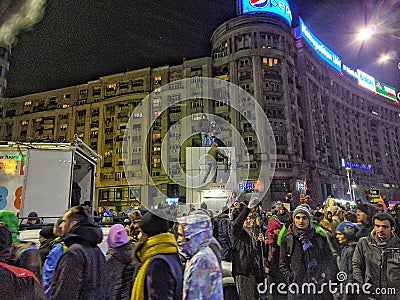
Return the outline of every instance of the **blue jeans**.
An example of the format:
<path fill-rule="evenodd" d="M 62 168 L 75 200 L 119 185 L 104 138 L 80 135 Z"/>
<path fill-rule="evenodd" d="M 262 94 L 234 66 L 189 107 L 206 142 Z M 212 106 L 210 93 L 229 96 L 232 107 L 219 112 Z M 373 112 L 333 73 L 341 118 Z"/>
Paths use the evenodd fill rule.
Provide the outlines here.
<path fill-rule="evenodd" d="M 205 183 L 212 169 L 214 170 L 213 181 L 211 182 L 215 183 L 216 182 L 217 174 L 217 165 L 215 160 L 210 160 L 206 162 L 206 171 L 204 176 L 202 182 Z"/>

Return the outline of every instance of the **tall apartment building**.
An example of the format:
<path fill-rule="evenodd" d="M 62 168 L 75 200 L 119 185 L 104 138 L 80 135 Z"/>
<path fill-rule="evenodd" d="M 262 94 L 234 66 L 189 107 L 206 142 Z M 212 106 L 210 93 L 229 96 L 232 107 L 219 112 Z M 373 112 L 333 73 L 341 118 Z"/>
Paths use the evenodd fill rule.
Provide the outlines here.
<path fill-rule="evenodd" d="M 212 54 L 208 57 L 184 61 L 181 65 L 142 69 L 106 76 L 81 85 L 1 100 L 0 140 L 26 142 L 47 138 L 57 141 L 72 141 L 74 133 L 103 157 L 97 170 L 96 187 L 97 205 L 126 209 L 136 196 L 147 206 L 157 205 L 162 197 L 159 191 L 170 197 L 186 196 L 185 184 L 186 148 L 202 145 L 194 127 L 184 129 L 189 132 L 184 136 L 168 131 L 186 117 L 190 117 L 193 125 L 199 120 L 199 115 L 206 113 L 223 119 L 240 132 L 246 149 L 237 149 L 237 169 L 244 169 L 246 173 L 238 171 L 237 182 L 256 179 L 264 159 L 260 143 L 275 143 L 277 149 L 268 154 L 276 160 L 274 177 L 262 179 L 270 186 L 264 201 L 282 200 L 287 192 L 292 191 L 295 197 L 307 192 L 315 203 L 321 203 L 332 193 L 336 198 L 349 199 L 350 180 L 356 198 L 365 198 L 364 192 L 374 185 L 389 199 L 400 200 L 400 189 L 398 181 L 400 173 L 400 108 L 396 101 L 383 97 L 357 85 L 353 77 L 338 71 L 320 57 L 301 34 L 294 35 L 287 20 L 275 14 L 243 14 L 220 25 L 211 36 Z M 209 100 L 202 87 L 201 77 L 217 78 L 235 84 L 253 96 L 262 108 L 273 130 L 273 136 L 259 137 L 249 122 L 252 116 L 231 109 L 229 94 L 222 90 L 215 96 L 221 101 Z M 227 147 L 235 146 L 233 131 L 224 127 L 218 135 Z M 126 127 L 129 126 L 130 149 L 129 162 L 124 161 L 123 144 Z M 192 95 L 183 95 L 181 79 L 188 79 L 193 86 Z M 157 89 L 167 85 L 169 92 L 166 98 L 157 97 Z M 167 139 L 168 162 L 163 162 L 162 144 Z M 245 97 L 237 99 L 239 107 L 247 107 L 249 99 Z M 141 101 L 151 94 L 148 102 Z"/>

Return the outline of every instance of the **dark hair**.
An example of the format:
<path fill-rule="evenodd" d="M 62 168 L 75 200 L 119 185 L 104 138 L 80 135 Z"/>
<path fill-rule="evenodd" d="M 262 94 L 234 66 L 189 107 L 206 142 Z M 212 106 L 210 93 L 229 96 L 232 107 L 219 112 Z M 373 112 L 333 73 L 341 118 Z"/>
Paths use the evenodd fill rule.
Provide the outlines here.
<path fill-rule="evenodd" d="M 70 213 L 68 217 L 69 220 L 78 222 L 87 221 L 89 218 L 88 212 L 86 208 L 82 206 L 75 206 L 66 211 Z"/>
<path fill-rule="evenodd" d="M 346 211 L 344 214 L 344 219 L 345 219 L 350 222 L 355 223 L 357 223 L 357 217 L 356 213 L 355 213 L 352 211 Z"/>
<path fill-rule="evenodd" d="M 378 213 L 373 216 L 372 221 L 373 225 L 375 225 L 375 220 L 383 221 L 388 220 L 390 222 L 391 228 L 394 228 L 395 226 L 395 221 L 391 215 L 385 212 L 380 212 L 382 213 Z"/>

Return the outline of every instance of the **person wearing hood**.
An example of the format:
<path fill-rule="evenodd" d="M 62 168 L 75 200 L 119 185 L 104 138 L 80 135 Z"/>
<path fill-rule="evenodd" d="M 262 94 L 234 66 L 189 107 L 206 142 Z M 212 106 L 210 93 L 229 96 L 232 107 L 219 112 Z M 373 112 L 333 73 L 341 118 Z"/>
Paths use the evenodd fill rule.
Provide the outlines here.
<path fill-rule="evenodd" d="M 49 297 L 51 299 L 96 299 L 101 300 L 105 299 L 106 291 L 106 263 L 105 258 L 101 250 L 98 246 L 101 242 L 103 238 L 102 230 L 89 216 L 85 207 L 80 206 L 76 206 L 69 209 L 64 215 L 61 220 L 60 226 L 65 244 L 68 248 L 61 256 L 57 264 L 54 275 Z"/>
<path fill-rule="evenodd" d="M 116 224 L 111 227 L 107 238 L 108 250 L 106 255 L 107 269 L 106 275 L 107 287 L 107 294 L 106 299 L 114 300 L 118 299 L 122 300 L 125 299 L 127 300 L 131 298 L 131 293 L 133 281 L 133 277 L 135 266 L 133 263 L 133 247 L 129 241 L 127 232 L 123 225 L 119 224 Z"/>
<path fill-rule="evenodd" d="M 360 226 L 360 230 L 357 237 L 359 238 L 363 237 L 367 237 L 371 232 L 373 230 L 372 217 L 378 212 L 377 207 L 369 203 L 362 203 L 357 206 L 356 214 L 357 216 L 357 222 Z"/>
<path fill-rule="evenodd" d="M 394 289 L 396 294 L 373 295 L 378 298 L 370 298 L 373 299 L 399 299 L 400 283 L 400 238 L 394 232 L 395 221 L 392 216 L 386 213 L 378 213 L 373 216 L 372 223 L 374 228 L 368 237 L 362 237 L 357 243 L 352 260 L 353 274 L 353 279 L 361 288 L 365 284 L 369 284 L 369 292 L 381 291 L 385 290 Z M 367 297 L 372 295 L 364 295 Z"/>
<path fill-rule="evenodd" d="M 3 299 L 27 299 L 44 300 L 46 299 L 40 282 L 36 276 L 33 273 L 26 269 L 16 267 L 10 264 L 10 251 L 12 243 L 12 234 L 7 224 L 0 222 L 0 277 L 2 281 L 0 285 L 0 294 Z"/>
<path fill-rule="evenodd" d="M 300 290 L 298 294 L 290 294 L 292 299 L 328 299 L 332 299 L 333 295 L 329 293 L 328 289 L 323 290 L 323 285 L 327 284 L 329 280 L 336 281 L 336 275 L 338 272 L 338 267 L 326 238 L 315 231 L 314 227 L 311 223 L 312 215 L 308 204 L 301 204 L 293 211 L 293 223 L 289 226 L 287 235 L 282 240 L 280 250 L 279 267 L 287 281 L 288 285 L 295 283 L 300 287 L 304 284 L 314 284 L 318 290 L 322 289 L 323 293 L 314 295 L 305 291 Z"/>
<path fill-rule="evenodd" d="M 178 245 L 174 235 L 170 231 L 171 225 L 164 213 L 161 209 L 155 209 L 144 214 L 140 221 L 139 225 L 141 232 L 139 239 L 135 246 L 134 254 L 136 259 L 142 264 L 135 278 L 131 300 L 142 300 L 146 299 L 159 300 L 182 300 L 182 295 L 183 273 L 181 264 L 178 255 Z"/>
<path fill-rule="evenodd" d="M 183 300 L 195 300 L 200 299 L 205 300 L 209 299 L 216 300 L 223 299 L 222 272 L 217 258 L 214 252 L 209 246 L 213 233 L 211 220 L 209 216 L 200 214 L 194 214 L 177 219 L 179 223 L 182 226 L 186 242 L 183 243 L 182 249 L 186 255 L 190 258 L 187 262 L 185 267 L 183 285 Z"/>

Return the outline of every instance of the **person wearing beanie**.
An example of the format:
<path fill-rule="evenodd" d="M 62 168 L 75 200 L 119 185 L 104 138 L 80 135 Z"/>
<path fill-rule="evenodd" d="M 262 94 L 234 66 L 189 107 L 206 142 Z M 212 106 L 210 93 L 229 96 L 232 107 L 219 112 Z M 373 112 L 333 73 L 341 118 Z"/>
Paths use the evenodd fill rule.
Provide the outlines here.
<path fill-rule="evenodd" d="M 333 295 L 326 290 L 321 289 L 322 284 L 327 284 L 329 280 L 336 281 L 336 275 L 338 272 L 338 267 L 328 242 L 327 238 L 316 232 L 314 227 L 311 223 L 312 214 L 309 205 L 305 204 L 300 204 L 293 212 L 293 223 L 289 226 L 287 235 L 283 237 L 280 248 L 279 267 L 285 278 L 287 284 L 295 283 L 299 286 L 312 283 L 316 284 L 317 289 L 325 291 L 318 296 L 324 299 L 333 299 Z M 294 299 L 314 299 L 315 295 L 306 292 L 298 295 L 292 295 Z"/>
<path fill-rule="evenodd" d="M 39 247 L 41 262 L 43 266 L 45 264 L 44 263 L 49 253 L 51 248 L 50 243 L 55 237 L 53 233 L 53 226 L 46 226 L 41 229 L 39 233 L 39 240 L 40 244 Z"/>
<path fill-rule="evenodd" d="M 267 282 L 272 282 L 276 285 L 287 282 L 279 268 L 279 261 L 280 249 L 277 243 L 278 236 L 282 228 L 282 224 L 275 218 L 271 218 L 268 222 L 268 228 L 266 233 L 267 239 L 263 245 L 266 258 L 266 262 L 265 263 Z M 272 293 L 272 299 L 286 299 L 285 295 L 280 295 L 275 289 Z"/>
<path fill-rule="evenodd" d="M 369 203 L 362 203 L 358 205 L 356 209 L 357 221 L 360 227 L 360 231 L 358 233 L 358 238 L 365 237 L 369 235 L 373 229 L 372 218 L 378 211 L 376 207 L 376 206 L 373 205 Z"/>
<path fill-rule="evenodd" d="M 209 246 L 213 236 L 211 219 L 208 215 L 202 214 L 194 214 L 177 219 L 182 228 L 186 239 L 183 243 L 182 250 L 190 258 L 185 265 L 183 284 L 183 299 L 188 300 L 205 299 L 203 300 L 223 299 L 222 272 L 217 258 L 214 252 Z"/>
<path fill-rule="evenodd" d="M 106 255 L 106 272 L 107 292 L 106 299 L 114 299 L 112 300 L 120 299 L 129 300 L 131 297 L 131 293 L 135 268 L 139 266 L 133 263 L 133 248 L 129 241 L 127 232 L 123 225 L 119 224 L 115 224 L 110 229 L 107 239 L 108 246 L 109 248 Z"/>
<path fill-rule="evenodd" d="M 31 229 L 37 229 L 42 227 L 40 225 L 42 224 L 41 220 L 38 216 L 38 213 L 36 212 L 30 212 L 28 215 L 27 226 Z"/>
<path fill-rule="evenodd" d="M 139 239 L 135 246 L 134 253 L 135 258 L 142 264 L 135 278 L 133 286 L 131 300 L 157 299 L 171 299 L 175 300 L 182 299 L 182 292 L 183 276 L 182 267 L 179 259 L 177 242 L 174 235 L 170 232 L 170 221 L 165 218 L 164 212 L 160 209 L 155 209 L 144 214 L 141 219 L 139 224 L 141 232 Z"/>
<path fill-rule="evenodd" d="M 340 257 L 339 264 L 339 270 L 346 273 L 348 275 L 347 282 L 352 283 L 352 259 L 358 239 L 357 234 L 360 229 L 358 225 L 347 221 L 344 221 L 339 224 L 336 229 L 336 237 L 341 247 Z"/>

